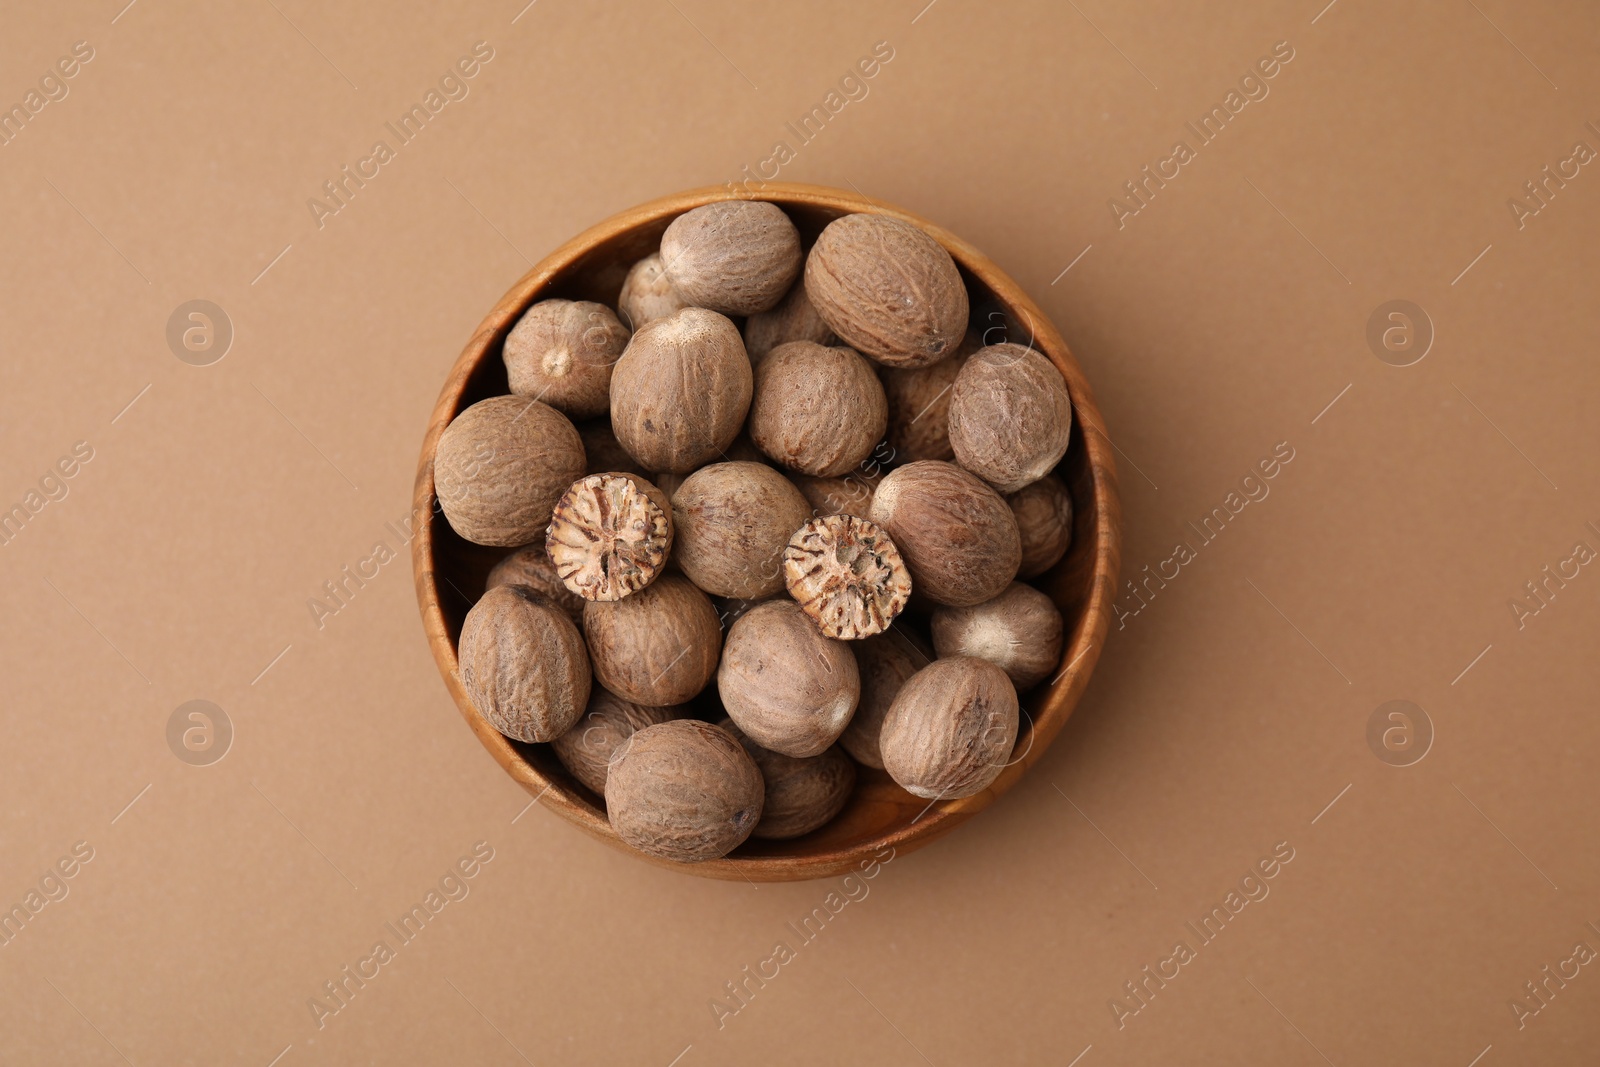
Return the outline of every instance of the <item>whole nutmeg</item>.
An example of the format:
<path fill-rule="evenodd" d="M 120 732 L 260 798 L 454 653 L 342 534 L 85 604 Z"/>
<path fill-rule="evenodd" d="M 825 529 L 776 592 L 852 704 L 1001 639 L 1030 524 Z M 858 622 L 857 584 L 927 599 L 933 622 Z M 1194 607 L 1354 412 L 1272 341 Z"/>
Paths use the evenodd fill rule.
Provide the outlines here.
<path fill-rule="evenodd" d="M 956 799 L 974 795 L 988 786 L 1002 771 L 1013 747 L 1019 724 L 1017 693 L 1003 670 L 984 660 L 968 657 L 935 660 L 905 682 L 893 702 L 881 728 L 880 746 L 886 772 L 909 793 L 928 799 Z"/>
<path fill-rule="evenodd" d="M 584 610 L 583 628 L 596 680 L 608 690 L 631 702 L 657 707 L 684 703 L 704 689 L 715 673 L 722 645 L 722 632 L 717 614 L 708 597 L 682 576 L 668 572 L 635 594 L 615 602 L 589 601 Z"/>
<path fill-rule="evenodd" d="M 624 280 L 618 300 L 619 317 L 632 329 L 637 330 L 650 321 L 668 316 L 688 305 L 672 288 L 663 269 L 660 254 L 654 253 L 633 264 Z"/>
<path fill-rule="evenodd" d="M 689 304 L 730 315 L 749 315 L 769 310 L 780 301 L 800 273 L 802 258 L 798 231 L 781 208 L 768 202 L 732 200 L 703 205 L 678 216 L 667 228 L 661 240 L 660 253 L 664 269 L 674 291 Z"/>
<path fill-rule="evenodd" d="M 817 312 L 841 340 L 863 354 L 892 367 L 929 366 L 954 352 L 967 328 L 969 305 L 965 285 L 951 256 L 937 241 L 913 224 L 884 215 L 852 214 L 836 219 L 822 231 L 805 262 L 806 294 Z"/>
<path fill-rule="evenodd" d="M 585 474 L 615 472 L 625 472 L 643 475 L 647 473 L 636 460 L 620 445 L 612 429 L 609 415 L 576 424 L 587 460 Z"/>
<path fill-rule="evenodd" d="M 883 388 L 868 362 L 851 349 L 827 347 L 807 341 L 795 341 L 777 346 L 755 367 L 748 427 L 751 440 L 766 455 L 795 470 L 818 476 L 838 476 L 849 472 L 869 456 L 887 427 L 887 408 Z"/>
<path fill-rule="evenodd" d="M 796 474 L 791 479 L 806 498 L 817 515 L 848 514 L 867 519 L 879 476 L 854 471 L 844 476 L 825 478 Z"/>
<path fill-rule="evenodd" d="M 959 352 L 952 357 L 926 367 L 903 369 L 884 367 L 880 372 L 888 410 L 887 440 L 894 451 L 894 459 L 903 463 L 921 460 L 950 460 L 955 456 L 948 435 L 948 414 L 952 387 L 967 357 Z"/>
<path fill-rule="evenodd" d="M 488 590 L 465 616 L 458 644 L 460 681 L 474 707 L 501 733 L 524 742 L 549 742 L 567 730 L 582 714 L 591 690 L 590 666 L 583 639 L 569 617 L 549 600 L 526 586 L 506 585 Z"/>
<path fill-rule="evenodd" d="M 933 654 L 919 641 L 909 637 L 903 622 L 882 634 L 851 644 L 857 660 L 861 684 L 861 695 L 856 712 L 838 743 L 860 764 L 880 769 L 884 766 L 879 744 L 882 723 L 895 697 L 906 680 L 933 660 Z"/>
<path fill-rule="evenodd" d="M 556 571 L 541 536 L 537 541 L 518 549 L 497 562 L 487 575 L 486 590 L 505 585 L 517 585 L 528 586 L 566 613 L 577 626 L 581 627 L 585 599 L 568 589 Z"/>
<path fill-rule="evenodd" d="M 483 545 L 511 547 L 525 545 L 541 537 L 559 497 L 584 470 L 585 458 L 578 432 L 564 414 L 537 400 L 504 394 L 480 401 L 458 414 L 442 433 L 434 457 L 433 474 L 440 505 L 453 529 L 465 539 Z"/>
<path fill-rule="evenodd" d="M 784 552 L 785 580 L 789 593 L 825 636 L 846 640 L 858 639 L 884 632 L 904 608 L 911 592 L 911 578 L 897 549 L 883 529 L 868 520 L 846 514 L 814 518 L 803 525 L 791 538 Z"/>
<path fill-rule="evenodd" d="M 728 717 L 717 724 L 740 742 L 759 768 L 764 782 L 764 803 L 761 819 L 750 835 L 755 838 L 781 840 L 799 837 L 831 821 L 842 809 L 854 787 L 856 771 L 849 758 L 835 746 L 814 757 L 795 758 L 763 748 L 745 736 Z"/>
<path fill-rule="evenodd" d="M 775 346 L 794 341 L 808 341 L 825 345 L 832 343 L 835 339 L 831 330 L 809 302 L 803 280 L 793 284 L 785 297 L 771 310 L 751 315 L 746 322 L 744 332 L 746 348 L 753 364 L 760 362 Z"/>
<path fill-rule="evenodd" d="M 722 857 L 744 841 L 760 820 L 763 809 L 763 784 L 760 770 L 741 744 L 723 729 L 695 719 L 679 719 L 641 728 L 625 740 L 614 755 L 604 788 L 609 823 L 623 841 L 642 852 L 681 862 L 696 862 Z"/>
<path fill-rule="evenodd" d="M 933 641 L 939 657 L 971 656 L 989 661 L 1004 670 L 1019 693 L 1046 679 L 1059 665 L 1064 639 L 1064 623 L 1060 611 L 1047 595 L 1029 586 L 1013 582 L 1000 596 L 979 605 L 963 607 L 941 607 L 934 612 L 930 621 Z"/>
<path fill-rule="evenodd" d="M 1016 520 L 1005 500 L 980 479 L 952 464 L 940 461 L 919 461 L 900 467 L 886 475 L 875 492 L 870 518 L 888 532 L 903 556 L 919 593 L 935 603 L 960 606 L 981 603 L 1002 593 L 1016 575 L 1022 555 Z"/>
<path fill-rule="evenodd" d="M 795 603 L 775 599 L 755 606 L 734 622 L 729 631 L 717 677 L 718 693 L 730 718 L 757 744 L 785 755 L 803 757 L 819 755 L 838 739 L 856 708 L 860 690 L 857 663 L 847 644 L 823 636 Z"/>
<path fill-rule="evenodd" d="M 600 687 L 595 687 L 586 711 L 572 727 L 552 742 L 552 749 L 565 768 L 586 787 L 603 797 L 609 766 L 617 748 L 639 729 L 689 715 L 685 706 L 649 707 L 626 701 Z"/>
<path fill-rule="evenodd" d="M 751 367 L 737 328 L 724 315 L 692 306 L 650 322 L 636 331 L 613 372 L 610 397 L 612 427 L 620 444 L 648 470 L 686 473 L 720 456 L 739 433 L 749 408 L 752 389 Z"/>
<path fill-rule="evenodd" d="M 756 599 L 773 595 L 784 590 L 783 552 L 793 532 L 810 517 L 810 509 L 800 491 L 779 472 L 761 463 L 734 462 L 711 464 L 691 474 L 671 497 L 677 544 L 673 560 L 698 587 L 718 597 Z"/>
<path fill-rule="evenodd" d="M 649 585 L 663 569 L 674 539 L 670 501 L 657 487 L 638 475 L 615 472 L 588 475 L 573 484 L 557 503 L 545 538 L 550 557 L 565 586 L 588 601 L 616 601 Z"/>
<path fill-rule="evenodd" d="M 605 412 L 609 404 L 609 386 L 613 368 L 629 340 L 630 332 L 607 306 L 593 302 L 547 299 L 531 305 L 508 335 L 502 349 L 512 394 L 534 397 L 575 418 L 588 418 Z"/>
<path fill-rule="evenodd" d="M 1072 409 L 1064 378 L 1051 362 L 1036 351 L 1009 343 L 987 346 L 971 356 L 961 370 L 952 389 L 948 417 L 949 441 L 959 463 L 1005 493 L 1013 493 L 1047 474 L 1061 459 L 1067 450 L 1072 426 Z"/>
<path fill-rule="evenodd" d="M 1043 574 L 1061 560 L 1071 545 L 1073 529 L 1073 512 L 1071 498 L 1063 482 L 1053 474 L 1048 475 L 1006 497 L 1018 524 L 1021 543 L 1022 560 L 1018 573 L 1018 578 L 1032 578 Z"/>

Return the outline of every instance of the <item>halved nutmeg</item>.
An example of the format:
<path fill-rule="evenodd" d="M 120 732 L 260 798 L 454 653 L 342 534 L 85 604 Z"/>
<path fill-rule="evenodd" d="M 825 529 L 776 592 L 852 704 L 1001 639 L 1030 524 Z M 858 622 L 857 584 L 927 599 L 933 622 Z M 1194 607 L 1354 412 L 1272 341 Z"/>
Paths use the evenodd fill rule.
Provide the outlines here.
<path fill-rule="evenodd" d="M 849 641 L 884 632 L 905 606 L 911 592 L 911 578 L 896 546 L 881 526 L 853 515 L 839 514 L 814 518 L 802 526 L 791 538 L 783 556 L 787 591 L 826 636 Z"/>
<path fill-rule="evenodd" d="M 557 503 L 546 536 L 546 546 L 555 569 L 567 588 L 590 601 L 616 601 L 647 586 L 661 572 L 672 546 L 673 532 L 670 504 L 665 494 L 641 477 L 630 473 L 612 472 L 586 476 L 571 485 Z"/>

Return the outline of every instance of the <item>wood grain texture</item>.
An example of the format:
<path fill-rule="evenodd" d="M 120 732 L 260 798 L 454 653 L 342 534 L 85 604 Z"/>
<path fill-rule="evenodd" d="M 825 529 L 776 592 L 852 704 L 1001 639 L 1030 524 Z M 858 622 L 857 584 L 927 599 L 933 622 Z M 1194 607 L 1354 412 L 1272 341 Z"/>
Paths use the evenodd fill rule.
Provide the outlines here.
<path fill-rule="evenodd" d="M 444 383 L 424 439 L 412 499 L 419 529 L 412 542 L 413 573 L 422 619 L 431 650 L 459 712 L 495 760 L 539 802 L 590 834 L 643 860 L 699 876 L 731 880 L 788 881 L 840 875 L 888 845 L 903 853 L 947 834 L 1006 792 L 1042 757 L 1080 698 L 1108 634 L 1120 560 L 1121 513 L 1112 448 L 1091 387 L 1057 330 L 1013 280 L 964 240 L 909 212 L 846 191 L 794 183 L 768 183 L 752 198 L 719 186 L 686 191 L 626 210 L 571 239 L 536 265 L 499 300 L 468 341 Z M 917 224 L 949 250 L 972 292 L 974 308 L 991 300 L 1023 327 L 1066 378 L 1075 416 L 1070 447 L 1056 473 L 1067 483 L 1075 505 L 1073 544 L 1066 557 L 1037 582 L 1062 610 L 1068 632 L 1060 670 L 1021 702 L 1023 722 L 1011 762 L 987 789 L 969 798 L 929 803 L 896 786 L 884 772 L 862 767 L 853 798 L 835 820 L 809 835 L 788 841 L 748 841 L 724 859 L 683 865 L 634 852 L 616 837 L 597 798 L 568 774 L 546 745 L 525 745 L 504 737 L 472 706 L 461 685 L 455 648 L 463 617 L 483 588 L 488 569 L 507 551 L 469 544 L 453 533 L 436 507 L 432 461 L 440 435 L 455 415 L 473 402 L 508 390 L 499 346 L 522 312 L 536 300 L 553 297 L 614 303 L 630 265 L 655 250 L 666 227 L 675 217 L 697 206 L 724 200 L 754 198 L 778 203 L 790 214 L 807 244 L 833 219 L 855 211 L 888 214 Z"/>

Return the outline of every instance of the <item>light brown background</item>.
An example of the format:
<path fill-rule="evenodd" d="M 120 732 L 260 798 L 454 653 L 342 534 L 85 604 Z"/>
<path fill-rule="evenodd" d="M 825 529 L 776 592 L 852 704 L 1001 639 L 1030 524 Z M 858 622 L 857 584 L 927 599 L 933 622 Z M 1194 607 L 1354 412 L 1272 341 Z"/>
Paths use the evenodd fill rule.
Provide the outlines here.
<path fill-rule="evenodd" d="M 1290 1 L 1247 5 L 890 3 L 764 6 L 692 0 L 596 5 L 554 0 L 419 5 L 95 0 L 8 10 L 0 40 L 0 101 L 14 102 L 78 39 L 97 55 L 0 155 L 0 502 L 9 507 L 80 439 L 96 456 L 0 555 L 0 659 L 7 747 L 0 792 L 0 902 L 10 906 L 80 839 L 96 856 L 0 955 L 0 1062 L 23 1064 L 679 1063 L 1438 1064 L 1582 1064 L 1600 1057 L 1600 968 L 1588 966 L 1520 1031 L 1507 1002 L 1582 939 L 1600 948 L 1594 703 L 1600 576 L 1588 567 L 1520 632 L 1507 602 L 1600 522 L 1594 410 L 1600 175 L 1588 166 L 1519 232 L 1505 202 L 1600 120 L 1599 13 L 1583 3 Z M 711 883 L 632 862 L 536 808 L 482 751 L 449 702 L 423 641 L 404 552 L 319 631 L 305 602 L 405 516 L 420 435 L 445 370 L 483 312 L 535 258 L 597 219 L 667 191 L 737 178 L 880 39 L 895 57 L 781 176 L 858 189 L 933 217 L 981 247 L 1043 302 L 1087 369 L 1123 457 L 1127 575 L 1156 560 L 1281 440 L 1297 457 L 1220 538 L 1110 641 L 1080 710 L 1022 786 L 951 838 L 894 862 L 722 1030 L 707 1005 L 836 885 Z M 496 56 L 415 142 L 319 231 L 304 203 L 480 39 Z M 320 1031 L 306 1004 L 479 839 L 496 851 L 470 888 Z M 1214 144 L 1120 231 L 1106 202 L 1282 39 L 1296 56 Z M 1280 840 L 1297 851 L 1271 888 L 1120 1031 L 1107 1005 Z M 204 768 L 180 763 L 164 741 L 172 709 L 197 697 L 223 706 L 237 731 L 227 758 Z M 1414 367 L 1380 363 L 1363 336 L 1372 309 L 1401 297 L 1427 309 L 1437 339 Z M 196 297 L 225 307 L 237 334 L 224 360 L 193 368 L 166 348 L 168 314 Z M 1438 734 L 1425 760 L 1391 768 L 1367 748 L 1367 718 L 1391 698 L 1421 704 Z"/>

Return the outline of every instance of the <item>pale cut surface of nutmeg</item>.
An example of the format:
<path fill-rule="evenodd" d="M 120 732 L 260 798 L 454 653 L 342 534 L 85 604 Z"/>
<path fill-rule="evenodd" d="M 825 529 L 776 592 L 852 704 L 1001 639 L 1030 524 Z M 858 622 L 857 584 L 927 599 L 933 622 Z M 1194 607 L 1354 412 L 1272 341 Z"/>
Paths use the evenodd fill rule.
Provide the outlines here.
<path fill-rule="evenodd" d="M 746 735 L 763 747 L 794 757 L 818 756 L 838 739 L 856 708 L 860 691 L 858 667 L 848 644 L 824 637 L 797 605 L 784 599 L 758 604 L 733 623 L 729 631 L 717 677 L 718 692 L 726 712 Z"/>
<path fill-rule="evenodd" d="M 746 322 L 744 333 L 747 351 L 753 364 L 759 362 L 776 346 L 793 341 L 807 341 L 827 345 L 836 340 L 830 327 L 821 319 L 807 297 L 803 280 L 794 283 L 785 297 L 771 310 L 751 315 Z"/>
<path fill-rule="evenodd" d="M 783 297 L 801 271 L 802 257 L 798 231 L 781 208 L 768 202 L 733 200 L 698 206 L 675 219 L 664 232 L 660 248 L 661 262 L 674 291 L 690 305 L 731 315 L 750 315 L 772 309 Z"/>
<path fill-rule="evenodd" d="M 586 454 L 586 475 L 612 472 L 624 472 L 644 475 L 648 474 L 639 464 L 621 445 L 613 432 L 608 415 L 575 424 Z"/>
<path fill-rule="evenodd" d="M 541 537 L 557 501 L 568 485 L 582 475 L 586 462 L 581 440 L 572 423 L 559 411 L 532 398 L 504 395 L 485 399 L 460 412 L 442 433 L 434 456 L 433 473 L 438 500 L 452 528 L 465 539 L 483 545 L 507 547 L 523 546 Z"/>
<path fill-rule="evenodd" d="M 897 548 L 884 530 L 873 522 L 851 515 L 835 515 L 815 518 L 802 525 L 791 538 L 784 552 L 785 581 L 789 594 L 826 636 L 843 640 L 855 640 L 883 632 L 904 609 L 912 588 L 911 578 Z"/>
<path fill-rule="evenodd" d="M 737 328 L 726 316 L 694 306 L 652 321 L 636 331 L 613 372 L 610 395 L 612 428 L 620 444 L 648 470 L 687 473 L 720 457 L 738 435 L 749 408 L 752 390 L 752 370 Z"/>
<path fill-rule="evenodd" d="M 574 725 L 552 742 L 552 749 L 565 768 L 586 787 L 603 797 L 609 766 L 617 748 L 636 731 L 652 725 L 688 716 L 689 712 L 686 706 L 649 707 L 624 700 L 601 687 L 595 686 L 587 709 Z"/>
<path fill-rule="evenodd" d="M 918 367 L 934 363 L 955 352 L 967 329 L 969 306 L 965 285 L 950 254 L 933 238 L 913 224 L 884 215 L 852 214 L 836 219 L 824 229 L 805 260 L 805 290 L 815 310 L 841 340 L 859 352 L 891 367 Z"/>
<path fill-rule="evenodd" d="M 856 468 L 882 439 L 888 416 L 883 387 L 870 364 L 852 349 L 841 347 L 830 348 L 807 341 L 796 341 L 777 346 L 754 368 L 753 393 L 748 425 L 749 437 L 764 454 L 792 469 L 816 476 L 840 476 Z"/>
<path fill-rule="evenodd" d="M 718 597 L 757 599 L 781 592 L 784 587 L 783 552 L 793 532 L 810 517 L 810 509 L 800 491 L 779 472 L 764 464 L 741 462 L 711 464 L 691 474 L 671 497 L 677 542 L 673 560 L 698 587 Z"/>
<path fill-rule="evenodd" d="M 762 816 L 764 788 L 760 770 L 741 744 L 721 728 L 695 719 L 678 719 L 637 730 L 618 747 L 605 783 L 606 816 L 622 841 L 643 852 L 681 862 L 697 862 L 722 857 L 747 839 Z"/>
<path fill-rule="evenodd" d="M 970 356 L 958 375 L 951 392 L 948 419 L 950 443 L 958 463 L 1005 493 L 1013 493 L 1042 477 L 1054 468 L 1067 451 L 1072 426 L 1072 409 L 1064 377 L 1046 357 L 1019 344 L 989 345 Z"/>
<path fill-rule="evenodd" d="M 457 647 L 461 682 L 474 707 L 502 734 L 526 742 L 547 742 L 564 733 L 581 715 L 590 695 L 591 673 L 583 640 L 568 615 L 529 587 L 508 585 L 489 589 L 466 615 Z"/>
<path fill-rule="evenodd" d="M 1002 772 L 1014 745 L 1019 725 L 1019 705 L 1016 691 L 1003 670 L 984 660 L 968 657 L 935 660 L 906 681 L 895 698 L 880 730 L 880 746 L 886 772 L 909 793 L 928 799 L 959 799 L 982 791 Z"/>
<path fill-rule="evenodd" d="M 550 559 L 542 535 L 539 540 L 516 550 L 496 563 L 487 576 L 486 590 L 505 585 L 521 585 L 530 587 L 561 609 L 581 628 L 585 600 L 568 589 L 561 579 Z"/>
<path fill-rule="evenodd" d="M 1073 509 L 1070 495 L 1062 481 L 1052 473 L 1006 497 L 1018 524 L 1021 543 L 1022 560 L 1018 573 L 1019 578 L 1033 578 L 1043 574 L 1061 560 L 1071 546 L 1073 530 Z"/>
<path fill-rule="evenodd" d="M 1020 537 L 1012 510 L 994 489 L 969 472 L 943 461 L 918 461 L 896 469 L 885 476 L 875 492 L 870 518 L 887 532 L 901 552 L 920 596 L 939 604 L 958 605 L 978 604 L 999 595 L 1015 577 L 1021 560 Z"/>
<path fill-rule="evenodd" d="M 609 404 L 609 386 L 613 368 L 629 340 L 630 332 L 607 306 L 595 302 L 548 299 L 531 305 L 508 335 L 502 349 L 511 393 L 538 399 L 579 420 L 605 413 Z"/>
<path fill-rule="evenodd" d="M 851 644 L 857 660 L 861 686 L 861 694 L 856 713 L 839 740 L 840 744 L 858 763 L 882 770 L 884 765 L 879 745 L 879 737 L 883 721 L 895 697 L 906 680 L 933 660 L 932 652 L 905 632 L 906 623 L 902 622 L 886 632 Z"/>
<path fill-rule="evenodd" d="M 997 597 L 982 604 L 964 607 L 940 607 L 931 616 L 931 633 L 939 657 L 970 656 L 987 660 L 1002 668 L 1020 693 L 1046 679 L 1059 667 L 1064 639 L 1064 621 L 1059 609 L 1043 592 L 1016 581 Z"/>
<path fill-rule="evenodd" d="M 652 320 L 668 316 L 688 305 L 672 288 L 663 269 L 659 253 L 653 253 L 634 264 L 625 278 L 618 300 L 618 310 L 620 319 L 635 331 Z"/>
<path fill-rule="evenodd" d="M 784 840 L 799 837 L 826 824 L 842 810 L 854 787 L 857 772 L 849 759 L 836 745 L 813 757 L 795 758 L 763 748 L 744 735 L 729 717 L 717 724 L 738 740 L 760 769 L 764 784 L 764 801 L 762 817 L 750 836 L 761 839 Z"/>
<path fill-rule="evenodd" d="M 959 352 L 953 356 L 927 367 L 904 369 L 885 367 L 880 370 L 888 411 L 887 441 L 894 450 L 894 459 L 901 463 L 923 460 L 951 460 L 954 456 L 948 433 L 948 416 L 952 387 L 968 356 Z"/>
<path fill-rule="evenodd" d="M 673 536 L 670 501 L 662 491 L 641 476 L 620 472 L 587 475 L 572 485 L 557 503 L 545 538 L 549 554 L 565 587 L 587 600 L 616 601 L 648 585 L 662 570 L 670 552 Z"/>
<path fill-rule="evenodd" d="M 632 702 L 657 707 L 684 703 L 704 689 L 716 672 L 723 637 L 718 616 L 708 597 L 682 576 L 669 572 L 633 595 L 614 602 L 588 601 L 584 610 L 583 629 L 596 679 L 608 690 Z"/>
<path fill-rule="evenodd" d="M 868 519 L 875 488 L 881 476 L 854 471 L 844 476 L 824 478 L 800 474 L 792 475 L 791 479 L 806 498 L 817 515 L 849 514 Z"/>

